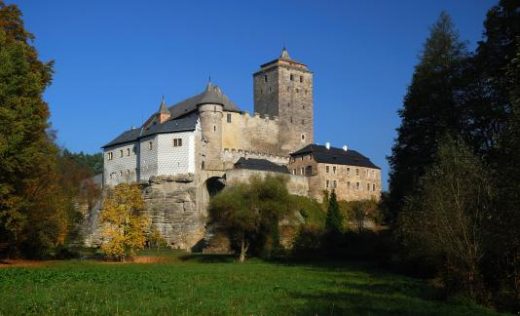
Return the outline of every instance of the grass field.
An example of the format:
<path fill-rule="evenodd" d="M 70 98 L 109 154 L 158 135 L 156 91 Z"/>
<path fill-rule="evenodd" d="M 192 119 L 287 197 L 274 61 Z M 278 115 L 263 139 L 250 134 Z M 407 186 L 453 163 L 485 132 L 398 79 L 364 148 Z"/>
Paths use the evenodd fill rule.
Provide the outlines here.
<path fill-rule="evenodd" d="M 381 272 L 374 268 L 359 264 L 294 264 L 272 263 L 254 260 L 241 264 L 233 262 L 231 258 L 219 256 L 194 256 L 162 255 L 163 262 L 143 264 L 133 263 L 107 263 L 91 261 L 72 261 L 54 262 L 38 267 L 13 267 L 0 269 L 0 315 L 35 314 L 71 315 L 75 314 L 134 315 L 495 315 L 490 311 L 465 302 L 445 302 L 433 300 L 436 292 L 423 281 Z"/>

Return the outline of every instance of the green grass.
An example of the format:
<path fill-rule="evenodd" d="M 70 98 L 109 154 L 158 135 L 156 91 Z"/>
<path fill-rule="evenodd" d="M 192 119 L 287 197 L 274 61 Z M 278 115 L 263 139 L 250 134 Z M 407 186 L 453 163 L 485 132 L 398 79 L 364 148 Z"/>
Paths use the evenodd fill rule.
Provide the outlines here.
<path fill-rule="evenodd" d="M 91 261 L 65 261 L 38 268 L 0 268 L 0 315 L 41 314 L 72 315 L 76 314 L 195 315 L 493 315 L 493 312 L 466 302 L 444 302 L 434 300 L 435 292 L 423 281 L 381 272 L 365 265 L 323 264 L 291 264 L 271 263 L 255 260 L 240 264 L 234 262 L 231 257 L 213 256 L 190 256 L 184 258 L 174 254 L 166 256 L 166 262 L 150 264 L 109 264 Z"/>

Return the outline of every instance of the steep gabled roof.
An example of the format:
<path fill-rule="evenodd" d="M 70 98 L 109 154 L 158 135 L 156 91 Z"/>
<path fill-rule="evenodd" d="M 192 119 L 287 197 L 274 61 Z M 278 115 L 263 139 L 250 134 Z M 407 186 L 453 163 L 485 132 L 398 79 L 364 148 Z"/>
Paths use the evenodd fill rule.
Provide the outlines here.
<path fill-rule="evenodd" d="M 222 105 L 225 111 L 238 112 L 242 112 L 235 103 L 230 100 L 221 90 L 218 86 L 209 82 L 205 90 L 199 94 L 184 100 L 174 105 L 169 108 L 173 118 L 177 118 L 193 112 L 197 110 L 197 105 L 208 104 L 218 104 Z"/>
<path fill-rule="evenodd" d="M 149 127 L 147 128 L 138 128 L 127 130 L 105 145 L 101 148 L 105 148 L 117 145 L 136 141 L 141 138 L 158 134 L 191 131 L 195 130 L 198 118 L 197 115 L 190 115 L 177 119 L 169 120 L 161 124 L 157 122 Z"/>
<path fill-rule="evenodd" d="M 328 149 L 324 146 L 314 144 L 310 144 L 295 152 L 291 153 L 291 157 L 295 157 L 304 155 L 308 154 L 312 154 L 314 160 L 320 163 L 325 163 L 347 165 L 363 167 L 369 168 L 380 169 L 380 168 L 371 162 L 369 158 L 366 157 L 358 152 L 354 150 L 349 149 L 345 151 L 344 149 L 332 147 Z"/>
<path fill-rule="evenodd" d="M 233 165 L 237 169 L 244 169 L 255 170 L 275 172 L 282 173 L 289 173 L 289 172 L 286 166 L 282 166 L 274 163 L 268 160 L 263 159 L 247 158 L 242 157 Z"/>

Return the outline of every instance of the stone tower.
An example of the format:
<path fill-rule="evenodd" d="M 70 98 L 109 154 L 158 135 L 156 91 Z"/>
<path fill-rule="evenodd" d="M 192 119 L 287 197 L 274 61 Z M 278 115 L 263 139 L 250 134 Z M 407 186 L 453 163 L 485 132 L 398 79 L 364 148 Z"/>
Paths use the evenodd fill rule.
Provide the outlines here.
<path fill-rule="evenodd" d="M 280 134 L 280 140 L 281 150 L 286 153 L 293 152 L 313 142 L 313 75 L 306 65 L 292 59 L 289 55 L 287 50 L 284 47 L 280 57 L 261 66 L 260 70 L 253 74 L 254 86 L 254 111 L 262 115 L 275 116 L 279 118 L 282 130 Z"/>
<path fill-rule="evenodd" d="M 222 148 L 222 127 L 223 107 L 222 94 L 221 89 L 209 82 L 206 89 L 200 96 L 200 99 L 197 105 L 199 114 L 202 135 L 201 156 L 201 169 L 210 170 L 222 170 L 223 166 L 220 155 Z"/>

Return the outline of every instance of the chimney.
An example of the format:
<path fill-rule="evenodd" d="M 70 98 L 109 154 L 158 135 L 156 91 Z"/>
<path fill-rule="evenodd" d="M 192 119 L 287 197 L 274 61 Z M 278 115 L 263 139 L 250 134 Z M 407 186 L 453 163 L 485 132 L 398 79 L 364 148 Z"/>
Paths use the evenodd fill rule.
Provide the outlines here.
<path fill-rule="evenodd" d="M 348 149 L 347 145 L 344 145 L 343 148 L 344 151 L 346 152 Z"/>
<path fill-rule="evenodd" d="M 326 149 L 329 150 L 330 148 L 330 142 L 326 142 L 325 145 Z"/>

